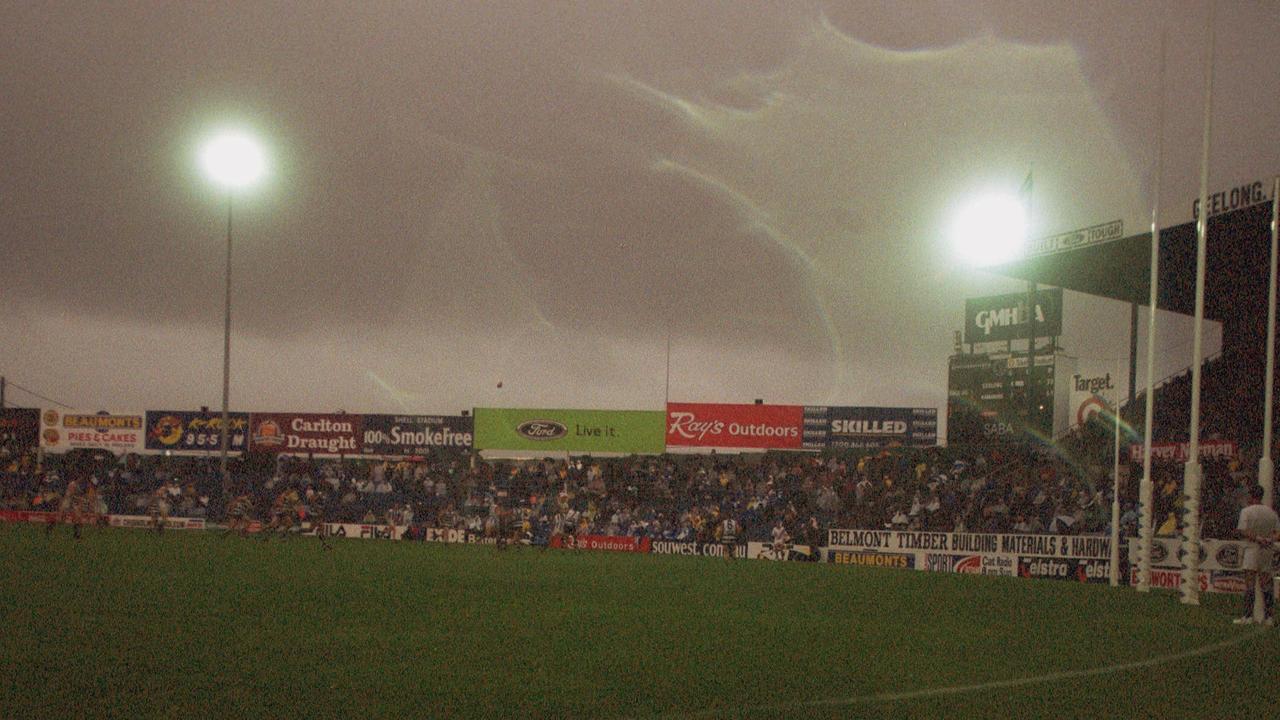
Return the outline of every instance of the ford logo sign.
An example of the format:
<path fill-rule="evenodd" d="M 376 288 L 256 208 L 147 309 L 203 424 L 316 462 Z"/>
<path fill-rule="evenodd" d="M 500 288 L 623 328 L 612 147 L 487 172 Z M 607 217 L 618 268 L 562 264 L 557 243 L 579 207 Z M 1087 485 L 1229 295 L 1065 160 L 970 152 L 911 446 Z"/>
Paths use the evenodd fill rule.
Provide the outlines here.
<path fill-rule="evenodd" d="M 1167 549 L 1162 542 L 1156 540 L 1152 542 L 1151 551 L 1151 562 L 1154 564 L 1158 564 L 1163 562 L 1167 559 L 1168 555 Z"/>
<path fill-rule="evenodd" d="M 1242 562 L 1240 547 L 1236 545 L 1224 545 L 1217 552 L 1216 556 L 1217 562 L 1225 568 L 1232 569 L 1239 568 Z"/>
<path fill-rule="evenodd" d="M 551 440 L 563 437 L 567 434 L 567 427 L 559 422 L 548 420 L 531 420 L 520 424 L 515 430 L 522 436 L 534 440 Z"/>

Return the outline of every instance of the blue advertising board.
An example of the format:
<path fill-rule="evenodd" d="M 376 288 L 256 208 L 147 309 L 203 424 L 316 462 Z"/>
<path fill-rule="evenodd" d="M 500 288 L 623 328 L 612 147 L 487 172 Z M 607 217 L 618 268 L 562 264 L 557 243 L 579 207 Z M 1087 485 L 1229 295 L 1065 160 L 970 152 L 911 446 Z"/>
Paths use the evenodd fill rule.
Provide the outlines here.
<path fill-rule="evenodd" d="M 182 411 L 165 410 L 161 411 L 148 410 L 145 414 L 145 449 L 155 451 L 220 451 L 222 418 L 220 412 Z M 249 413 L 234 412 L 229 414 L 229 426 L 228 449 L 235 452 L 243 451 L 247 444 Z"/>
<path fill-rule="evenodd" d="M 937 445 L 937 408 L 831 406 L 806 406 L 804 410 L 804 426 L 803 437 L 804 447 L 810 449 L 846 449 L 897 446 L 925 447 Z"/>
<path fill-rule="evenodd" d="M 434 450 L 445 449 L 468 450 L 472 448 L 474 435 L 473 418 L 468 416 L 382 415 L 364 415 L 362 452 L 367 455 L 405 456 L 424 455 Z"/>

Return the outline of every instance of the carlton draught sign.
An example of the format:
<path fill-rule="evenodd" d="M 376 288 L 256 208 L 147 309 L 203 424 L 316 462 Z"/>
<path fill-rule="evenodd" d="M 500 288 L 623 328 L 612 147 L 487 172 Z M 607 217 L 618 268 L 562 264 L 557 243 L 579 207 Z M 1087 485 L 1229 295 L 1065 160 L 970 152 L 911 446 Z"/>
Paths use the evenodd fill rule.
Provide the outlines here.
<path fill-rule="evenodd" d="M 250 417 L 250 438 L 251 448 L 257 451 L 282 453 L 346 455 L 361 453 L 361 415 L 346 414 L 252 413 Z"/>
<path fill-rule="evenodd" d="M 1002 295 L 966 299 L 964 339 L 965 343 L 978 343 L 1028 338 L 1028 293 L 1014 293 Z M 1035 329 L 1037 337 L 1049 337 L 1061 335 L 1063 295 L 1061 288 L 1037 291 L 1035 310 Z"/>
<path fill-rule="evenodd" d="M 669 403 L 667 407 L 666 430 L 666 446 L 771 449 L 797 449 L 802 447 L 803 407 L 787 405 L 680 403 Z"/>

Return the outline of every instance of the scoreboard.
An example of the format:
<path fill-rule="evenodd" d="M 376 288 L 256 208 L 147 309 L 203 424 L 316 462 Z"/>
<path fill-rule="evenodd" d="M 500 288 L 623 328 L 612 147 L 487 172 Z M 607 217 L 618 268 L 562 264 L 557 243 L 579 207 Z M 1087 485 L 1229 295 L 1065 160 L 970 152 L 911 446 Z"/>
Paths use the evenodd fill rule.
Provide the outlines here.
<path fill-rule="evenodd" d="M 1066 430 L 1071 376 L 1074 371 L 1074 360 L 1048 348 L 1037 349 L 1033 371 L 1027 372 L 1030 365 L 1026 351 L 956 354 L 949 358 L 947 424 L 947 444 L 952 445 L 1024 442 L 1032 437 L 1051 438 Z"/>

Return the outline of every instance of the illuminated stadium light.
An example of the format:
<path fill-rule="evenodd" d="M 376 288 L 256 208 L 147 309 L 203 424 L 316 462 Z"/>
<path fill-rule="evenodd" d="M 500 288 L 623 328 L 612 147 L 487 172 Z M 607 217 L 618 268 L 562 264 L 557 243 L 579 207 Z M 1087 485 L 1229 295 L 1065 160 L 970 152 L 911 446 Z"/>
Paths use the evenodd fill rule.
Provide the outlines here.
<path fill-rule="evenodd" d="M 198 160 L 205 173 L 211 180 L 225 188 L 227 205 L 225 287 L 224 300 L 224 333 L 220 443 L 220 468 L 224 494 L 229 493 L 231 484 L 228 466 L 229 442 L 229 417 L 231 330 L 232 260 L 232 214 L 234 198 L 237 190 L 248 187 L 265 175 L 267 168 L 265 153 L 256 139 L 244 132 L 228 130 L 211 137 L 200 150 Z"/>
<path fill-rule="evenodd" d="M 217 183 L 231 189 L 241 188 L 253 184 L 265 174 L 266 168 L 265 155 L 259 143 L 252 137 L 242 132 L 228 131 L 215 136 L 205 144 L 200 154 L 200 162 L 206 174 Z"/>
<path fill-rule="evenodd" d="M 1010 195 L 986 195 L 978 198 L 963 206 L 957 215 L 951 233 L 953 249 L 956 255 L 968 264 L 981 267 L 1007 263 L 1020 257 L 1024 253 L 1029 227 L 1027 208 L 1017 197 Z"/>

